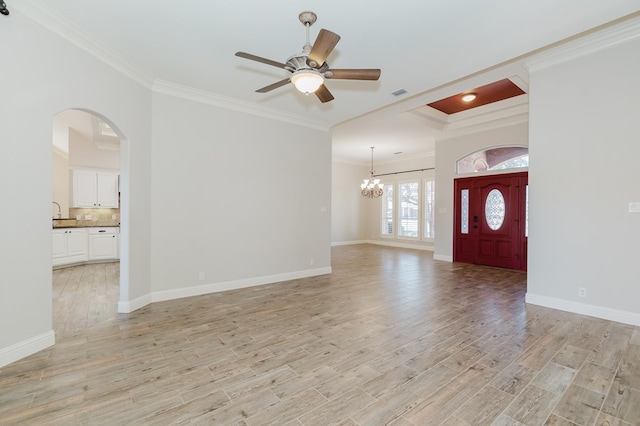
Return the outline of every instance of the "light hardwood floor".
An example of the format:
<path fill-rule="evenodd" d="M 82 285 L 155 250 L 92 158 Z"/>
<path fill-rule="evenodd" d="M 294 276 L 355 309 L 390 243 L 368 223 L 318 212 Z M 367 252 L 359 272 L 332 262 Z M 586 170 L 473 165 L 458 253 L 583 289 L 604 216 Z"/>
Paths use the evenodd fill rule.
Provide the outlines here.
<path fill-rule="evenodd" d="M 130 314 L 116 314 L 118 264 L 91 265 L 54 270 L 56 346 L 0 369 L 0 424 L 57 425 L 191 424 L 212 425 L 465 425 L 602 425 L 621 426 L 640 425 L 640 328 L 524 304 L 527 274 L 508 270 L 435 261 L 429 252 L 367 245 L 338 247 L 331 250 L 334 274 L 154 304 Z"/>

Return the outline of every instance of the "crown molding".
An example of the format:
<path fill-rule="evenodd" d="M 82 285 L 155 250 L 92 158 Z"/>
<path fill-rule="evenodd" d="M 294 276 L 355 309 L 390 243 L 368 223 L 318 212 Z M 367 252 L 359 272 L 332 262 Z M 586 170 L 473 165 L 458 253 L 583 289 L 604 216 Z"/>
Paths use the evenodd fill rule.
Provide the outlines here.
<path fill-rule="evenodd" d="M 428 126 L 442 132 L 435 138 L 439 140 L 448 139 L 462 135 L 508 126 L 528 121 L 528 93 L 495 103 L 467 110 L 451 115 L 447 115 L 426 105 L 410 112 L 426 121 Z M 527 84 L 523 80 L 520 84 Z"/>
<path fill-rule="evenodd" d="M 145 87 L 151 89 L 153 82 L 153 78 L 148 74 L 139 68 L 134 66 L 117 53 L 98 42 L 88 34 L 84 32 L 64 17 L 52 10 L 44 1 L 38 0 L 23 0 L 18 2 L 12 3 L 11 7 L 38 24 L 61 37 L 106 64 Z"/>
<path fill-rule="evenodd" d="M 235 99 L 218 95 L 167 81 L 155 79 L 150 75 L 128 62 L 120 55 L 98 42 L 68 20 L 55 12 L 42 0 L 24 0 L 11 6 L 20 13 L 106 64 L 145 87 L 153 92 L 190 100 L 196 102 L 220 107 L 293 124 L 325 131 L 330 130 L 330 124 L 311 120 L 304 116 L 295 114 L 287 114 L 282 112 Z"/>
<path fill-rule="evenodd" d="M 425 121 L 428 126 L 433 129 L 439 131 L 444 131 L 448 118 L 447 114 L 444 113 L 426 105 L 422 105 L 421 107 L 417 108 L 408 111 L 406 112 L 417 117 Z"/>
<path fill-rule="evenodd" d="M 443 133 L 441 137 L 435 138 L 439 141 L 456 138 L 460 136 L 511 126 L 524 123 L 528 123 L 529 119 L 528 108 L 527 111 L 490 121 L 477 123 L 478 124 L 452 129 Z"/>
<path fill-rule="evenodd" d="M 512 117 L 527 114 L 529 110 L 528 99 L 528 94 L 519 96 L 486 106 L 493 108 L 482 109 L 485 107 L 475 108 L 479 111 L 467 110 L 450 116 L 448 121 L 443 128 L 445 132 L 468 127 L 474 127 L 511 118 Z"/>
<path fill-rule="evenodd" d="M 326 131 L 330 131 L 330 124 L 311 120 L 304 116 L 295 114 L 285 114 L 280 111 L 262 106 L 256 106 L 255 104 L 197 89 L 171 82 L 157 79 L 154 83 L 152 89 L 154 93 L 162 94 L 188 100 L 195 102 L 237 111 L 266 118 L 298 125 L 319 130 Z"/>
<path fill-rule="evenodd" d="M 585 55 L 640 37 L 640 12 L 635 14 L 631 18 L 623 21 L 615 25 L 590 33 L 560 44 L 524 60 L 523 66 L 530 72 L 535 72 L 542 69 L 572 60 Z"/>

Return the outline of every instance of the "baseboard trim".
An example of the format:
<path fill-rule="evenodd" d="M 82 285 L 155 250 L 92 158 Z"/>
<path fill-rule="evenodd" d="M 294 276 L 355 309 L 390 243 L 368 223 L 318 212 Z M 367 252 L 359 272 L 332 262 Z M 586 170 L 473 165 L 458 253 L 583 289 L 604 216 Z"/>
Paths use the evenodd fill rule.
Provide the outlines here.
<path fill-rule="evenodd" d="M 333 247 L 338 246 L 357 245 L 362 244 L 366 244 L 370 242 L 366 240 L 354 240 L 352 241 L 332 242 L 331 245 Z"/>
<path fill-rule="evenodd" d="M 442 255 L 438 254 L 434 254 L 433 258 L 436 260 L 449 262 L 453 262 L 453 260 L 452 256 Z"/>
<path fill-rule="evenodd" d="M 215 283 L 176 289 L 154 292 L 151 295 L 151 302 L 157 302 L 177 299 L 225 291 L 250 287 L 304 278 L 328 274 L 332 272 L 332 267 L 320 268 L 259 277 L 247 279 Z"/>
<path fill-rule="evenodd" d="M 411 244 L 403 243 L 395 241 L 373 240 L 369 240 L 365 243 L 384 246 L 412 249 L 427 251 L 433 251 L 434 249 L 432 245 L 423 245 Z"/>
<path fill-rule="evenodd" d="M 119 301 L 118 306 L 118 313 L 130 313 L 147 305 L 152 303 L 152 295 L 148 294 L 137 298 L 130 301 Z"/>
<path fill-rule="evenodd" d="M 528 291 L 525 297 L 525 302 L 531 304 L 550 308 L 580 314 L 636 326 L 640 326 L 640 313 L 636 313 L 576 302 L 539 295 L 533 294 Z"/>
<path fill-rule="evenodd" d="M 55 334 L 53 330 L 47 332 L 23 341 L 5 348 L 0 349 L 0 368 L 52 346 L 55 344 Z"/>
<path fill-rule="evenodd" d="M 423 245 L 403 243 L 395 241 L 373 240 L 353 240 L 355 241 L 331 242 L 332 247 L 339 246 L 369 244 L 402 248 L 421 250 L 428 251 L 434 251 L 434 247 L 431 245 Z"/>

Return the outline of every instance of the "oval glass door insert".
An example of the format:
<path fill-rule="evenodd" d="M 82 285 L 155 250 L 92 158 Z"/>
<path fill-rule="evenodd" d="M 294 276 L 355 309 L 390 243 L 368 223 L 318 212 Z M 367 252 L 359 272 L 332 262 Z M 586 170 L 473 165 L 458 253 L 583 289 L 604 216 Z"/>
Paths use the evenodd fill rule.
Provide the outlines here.
<path fill-rule="evenodd" d="M 488 195 L 485 204 L 485 217 L 488 227 L 494 231 L 500 229 L 503 224 L 505 217 L 505 200 L 501 192 L 497 189 L 492 189 Z"/>

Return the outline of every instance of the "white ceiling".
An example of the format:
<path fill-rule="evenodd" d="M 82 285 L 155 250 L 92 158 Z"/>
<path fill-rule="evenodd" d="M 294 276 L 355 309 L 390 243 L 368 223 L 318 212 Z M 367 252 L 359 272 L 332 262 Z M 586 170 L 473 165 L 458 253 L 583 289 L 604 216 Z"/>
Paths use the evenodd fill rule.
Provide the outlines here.
<path fill-rule="evenodd" d="M 433 151 L 433 138 L 440 130 L 427 134 L 423 131 L 425 117 L 424 104 L 499 79 L 517 76 L 526 83 L 527 75 L 514 59 L 636 12 L 640 9 L 638 0 L 410 0 L 398 1 L 344 0 L 212 1 L 120 0 L 98 1 L 76 0 L 6 0 L 9 10 L 27 15 L 87 49 L 150 88 L 184 87 L 204 92 L 220 100 L 231 100 L 334 129 L 334 158 L 364 164 L 370 161 L 369 146 L 376 145 L 376 157 L 383 161 L 392 159 L 394 152 L 416 153 Z M 288 71 L 233 56 L 236 51 L 243 51 L 280 62 L 300 51 L 305 41 L 305 30 L 297 16 L 303 9 L 317 12 L 318 20 L 310 29 L 312 43 L 321 27 L 341 35 L 341 40 L 327 60 L 333 68 L 381 68 L 380 81 L 329 80 L 326 84 L 335 97 L 334 101 L 322 105 L 314 95 L 305 96 L 288 85 L 266 94 L 255 93 L 256 89 L 287 77 Z M 399 98 L 390 93 L 403 88 L 409 93 Z"/>

